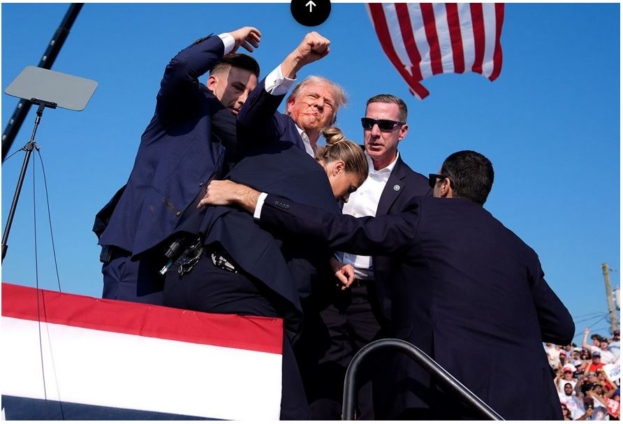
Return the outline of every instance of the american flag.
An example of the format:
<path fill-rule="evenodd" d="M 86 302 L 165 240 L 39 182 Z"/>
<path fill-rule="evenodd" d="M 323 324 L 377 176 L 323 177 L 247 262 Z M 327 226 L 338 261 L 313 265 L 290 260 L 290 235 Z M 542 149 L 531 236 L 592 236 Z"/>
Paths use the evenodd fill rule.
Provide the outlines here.
<path fill-rule="evenodd" d="M 414 95 L 421 99 L 425 98 L 430 92 L 419 82 L 438 73 L 464 73 L 469 71 L 481 74 L 493 82 L 499 76 L 502 64 L 502 52 L 500 40 L 504 16 L 504 4 L 484 3 L 370 3 L 366 6 L 384 52 L 406 82 Z"/>

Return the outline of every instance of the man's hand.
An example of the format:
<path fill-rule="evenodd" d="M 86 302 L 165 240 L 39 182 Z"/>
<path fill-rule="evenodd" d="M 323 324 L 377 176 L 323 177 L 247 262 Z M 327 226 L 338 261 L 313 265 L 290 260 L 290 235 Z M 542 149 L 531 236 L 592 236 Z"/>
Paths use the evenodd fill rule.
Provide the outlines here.
<path fill-rule="evenodd" d="M 341 289 L 345 290 L 350 287 L 355 278 L 354 267 L 349 264 L 344 264 L 340 262 L 333 256 L 330 260 L 330 265 L 336 277 L 341 285 Z"/>
<path fill-rule="evenodd" d="M 258 48 L 261 38 L 261 34 L 259 30 L 253 27 L 243 27 L 230 33 L 235 41 L 235 45 L 231 53 L 235 53 L 238 48 L 241 47 L 250 52 L 253 52 L 254 48 Z"/>
<path fill-rule="evenodd" d="M 209 184 L 205 196 L 200 201 L 197 207 L 199 208 L 206 205 L 230 205 L 237 204 L 253 214 L 260 193 L 250 187 L 227 180 L 212 180 Z"/>
<path fill-rule="evenodd" d="M 281 64 L 281 71 L 283 76 L 292 79 L 296 78 L 296 73 L 304 66 L 319 60 L 328 55 L 330 51 L 330 41 L 318 33 L 314 31 L 307 34 L 296 49 L 291 53 L 288 56 Z"/>
<path fill-rule="evenodd" d="M 301 67 L 308 64 L 316 61 L 328 55 L 329 51 L 330 41 L 318 33 L 314 31 L 307 34 L 299 45 L 295 50 L 295 52 L 300 59 Z"/>

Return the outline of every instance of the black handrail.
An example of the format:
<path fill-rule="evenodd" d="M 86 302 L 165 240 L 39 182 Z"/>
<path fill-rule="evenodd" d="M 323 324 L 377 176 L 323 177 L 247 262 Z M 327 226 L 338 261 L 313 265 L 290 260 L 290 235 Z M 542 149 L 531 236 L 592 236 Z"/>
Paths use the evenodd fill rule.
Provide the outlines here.
<path fill-rule="evenodd" d="M 443 384 L 446 388 L 455 393 L 471 408 L 482 414 L 484 418 L 494 420 L 503 421 L 504 419 L 454 377 L 427 355 L 414 345 L 403 340 L 388 338 L 378 340 L 370 343 L 363 347 L 353 358 L 348 367 L 345 378 L 343 398 L 342 420 L 354 420 L 355 405 L 357 404 L 356 391 L 356 374 L 361 363 L 366 356 L 373 351 L 386 348 L 394 348 L 399 350 L 408 355 Z"/>

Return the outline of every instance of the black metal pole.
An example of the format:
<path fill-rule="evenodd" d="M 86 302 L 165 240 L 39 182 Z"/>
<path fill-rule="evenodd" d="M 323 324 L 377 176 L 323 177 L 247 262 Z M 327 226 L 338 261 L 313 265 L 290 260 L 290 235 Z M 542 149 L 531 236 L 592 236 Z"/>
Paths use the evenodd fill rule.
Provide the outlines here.
<path fill-rule="evenodd" d="M 45 52 L 39 63 L 38 67 L 50 70 L 69 33 L 69 31 L 77 17 L 84 3 L 72 3 L 69 8 L 59 27 L 56 31 Z M 29 111 L 32 104 L 29 100 L 21 99 L 17 105 L 14 112 L 5 129 L 2 138 L 2 161 L 3 163 Z"/>
<path fill-rule="evenodd" d="M 403 340 L 390 338 L 386 339 L 381 339 L 370 343 L 365 346 L 354 356 L 349 365 L 346 373 L 343 396 L 342 420 L 353 420 L 355 409 L 357 402 L 357 384 L 356 377 L 357 371 L 363 359 L 371 352 L 380 349 L 385 349 L 390 348 L 401 351 L 410 357 L 442 383 L 447 389 L 459 395 L 462 400 L 472 409 L 481 414 L 484 419 L 503 421 L 503 418 L 431 358 L 414 345 Z"/>
<path fill-rule="evenodd" d="M 36 115 L 35 123 L 30 141 L 23 148 L 26 152 L 18 180 L 16 189 L 10 209 L 2 238 L 1 255 L 1 260 L 3 261 L 6 255 L 8 247 L 8 239 L 22 187 L 25 175 L 32 152 L 34 148 L 37 148 L 35 140 L 35 136 L 45 107 L 55 108 L 58 106 L 54 103 L 33 99 L 31 100 L 39 105 Z"/>

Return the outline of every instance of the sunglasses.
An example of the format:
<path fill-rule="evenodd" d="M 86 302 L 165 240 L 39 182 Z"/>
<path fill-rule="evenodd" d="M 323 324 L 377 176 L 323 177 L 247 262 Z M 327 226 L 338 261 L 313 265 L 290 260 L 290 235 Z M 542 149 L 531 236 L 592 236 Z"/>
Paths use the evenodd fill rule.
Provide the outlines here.
<path fill-rule="evenodd" d="M 438 174 L 429 174 L 429 184 L 430 188 L 434 188 L 437 182 L 437 179 L 443 180 L 447 178 L 450 182 L 450 187 L 454 189 L 454 184 L 452 180 L 449 176 Z"/>
<path fill-rule="evenodd" d="M 365 130 L 373 130 L 374 125 L 378 125 L 379 129 L 384 132 L 391 132 L 397 127 L 404 125 L 406 123 L 402 122 L 384 119 L 377 120 L 370 118 L 361 118 L 362 125 Z"/>

